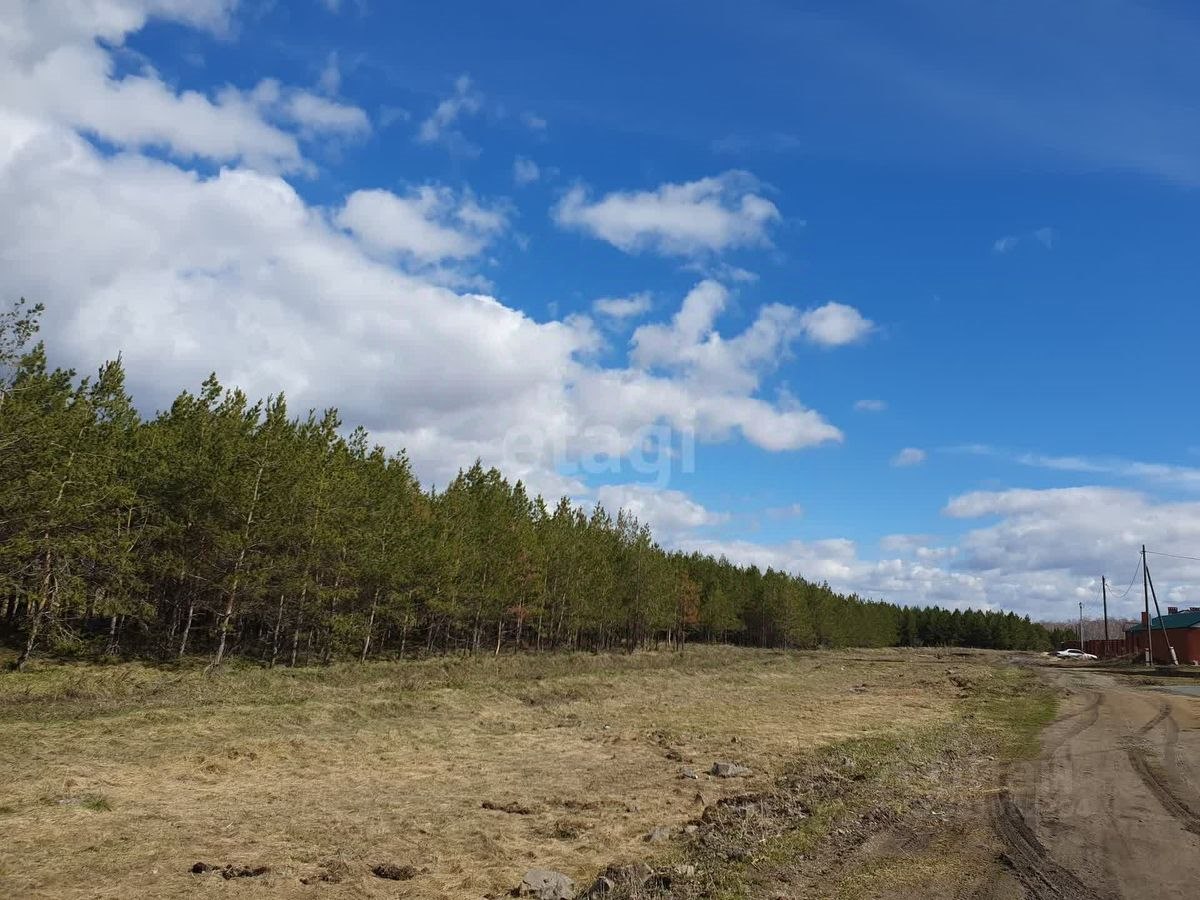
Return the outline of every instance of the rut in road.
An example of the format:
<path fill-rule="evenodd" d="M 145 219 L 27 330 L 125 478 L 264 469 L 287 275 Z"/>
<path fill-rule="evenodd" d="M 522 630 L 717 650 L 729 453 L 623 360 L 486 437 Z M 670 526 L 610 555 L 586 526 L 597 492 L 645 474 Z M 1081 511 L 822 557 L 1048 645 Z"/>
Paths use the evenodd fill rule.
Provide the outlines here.
<path fill-rule="evenodd" d="M 1035 900 L 1112 900 L 1112 895 L 1098 891 L 1086 885 L 1073 873 L 1055 862 L 1030 828 L 1008 790 L 1003 790 L 995 799 L 992 810 L 992 825 L 1006 846 L 1004 859 L 1010 865 L 1016 876 Z"/>
<path fill-rule="evenodd" d="M 1170 703 L 1164 703 L 1158 713 L 1150 720 L 1138 729 L 1137 734 L 1142 737 L 1147 734 L 1160 723 L 1171 715 Z"/>
<path fill-rule="evenodd" d="M 1143 748 L 1133 747 L 1126 750 L 1129 762 L 1144 784 L 1168 813 L 1178 820 L 1183 827 L 1191 833 L 1200 836 L 1200 815 L 1177 792 L 1170 782 L 1168 775 L 1150 760 Z M 1178 740 L 1178 727 L 1171 714 L 1170 703 L 1165 703 L 1157 715 L 1137 730 L 1137 736 L 1144 736 L 1164 720 L 1170 726 L 1165 750 L 1172 751 L 1174 742 Z"/>
<path fill-rule="evenodd" d="M 1099 719 L 1100 709 L 1104 701 L 1104 694 L 1097 692 L 1092 692 L 1090 701 L 1082 708 L 1076 712 L 1060 717 L 1059 723 L 1075 720 L 1067 729 L 1045 748 L 1044 754 L 1048 756 L 1080 734 L 1095 725 Z"/>
<path fill-rule="evenodd" d="M 1200 816 L 1183 800 L 1177 795 L 1164 776 L 1158 772 L 1141 751 L 1130 749 L 1127 754 L 1130 762 L 1139 777 L 1168 813 L 1175 817 L 1187 831 L 1200 836 Z"/>

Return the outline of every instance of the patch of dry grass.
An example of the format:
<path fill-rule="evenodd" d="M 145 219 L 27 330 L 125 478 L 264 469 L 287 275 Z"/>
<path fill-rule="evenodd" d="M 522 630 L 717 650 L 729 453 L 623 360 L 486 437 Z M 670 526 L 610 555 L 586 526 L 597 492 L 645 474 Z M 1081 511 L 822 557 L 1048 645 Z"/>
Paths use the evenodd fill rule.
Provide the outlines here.
<path fill-rule="evenodd" d="M 959 692 L 936 655 L 893 651 L 807 654 L 694 646 L 683 652 L 437 660 L 291 671 L 235 668 L 215 677 L 130 664 L 104 667 L 57 665 L 0 678 L 0 801 L 7 838 L 0 848 L 0 895 L 30 897 L 184 897 L 205 890 L 262 897 L 479 897 L 511 889 L 530 866 L 558 869 L 585 883 L 608 862 L 646 857 L 657 850 L 642 838 L 655 825 L 680 825 L 721 796 L 767 783 L 801 752 L 845 739 L 949 720 Z M 253 879 L 190 874 L 196 861 L 272 869 Z M 721 780 L 703 774 L 717 759 L 750 766 L 752 778 Z M 389 882 L 370 873 L 381 862 L 416 868 L 412 880 Z M 683 765 L 696 769 L 699 780 L 679 778 Z"/>

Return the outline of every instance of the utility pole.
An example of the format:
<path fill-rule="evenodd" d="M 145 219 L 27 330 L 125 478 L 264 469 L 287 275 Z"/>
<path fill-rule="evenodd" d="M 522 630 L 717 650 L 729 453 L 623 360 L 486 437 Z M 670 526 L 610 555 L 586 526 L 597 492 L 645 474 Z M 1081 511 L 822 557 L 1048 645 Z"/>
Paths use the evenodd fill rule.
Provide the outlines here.
<path fill-rule="evenodd" d="M 1078 628 L 1079 638 L 1079 649 L 1083 651 L 1083 604 L 1081 600 L 1079 603 L 1079 624 Z"/>
<path fill-rule="evenodd" d="M 1106 577 L 1102 575 L 1102 589 L 1103 607 L 1104 629 L 1104 638 L 1106 642 L 1109 640 L 1109 634 L 1107 610 Z"/>
<path fill-rule="evenodd" d="M 1147 568 L 1146 575 L 1149 585 L 1151 596 L 1154 601 L 1156 617 L 1159 618 L 1164 640 L 1170 655 L 1172 665 L 1177 666 L 1178 661 L 1176 653 L 1170 641 L 1169 633 L 1165 625 L 1165 621 L 1158 603 L 1156 592 L 1152 578 L 1149 573 Z"/>
<path fill-rule="evenodd" d="M 1149 609 L 1149 601 L 1148 570 L 1146 564 L 1146 549 L 1144 544 L 1141 552 L 1143 568 L 1144 601 L 1145 627 L 1147 642 L 1147 646 L 1145 656 L 1145 662 L 1147 666 L 1152 666 L 1152 629 L 1150 628 Z"/>

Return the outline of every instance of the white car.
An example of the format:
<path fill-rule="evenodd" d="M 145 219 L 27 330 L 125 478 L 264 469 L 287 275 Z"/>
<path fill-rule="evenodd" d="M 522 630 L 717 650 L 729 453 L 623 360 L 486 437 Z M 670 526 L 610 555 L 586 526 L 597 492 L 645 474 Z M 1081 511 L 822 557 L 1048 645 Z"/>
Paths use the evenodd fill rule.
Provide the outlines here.
<path fill-rule="evenodd" d="M 1096 655 L 1084 652 L 1078 649 L 1071 648 L 1055 652 L 1056 657 L 1062 659 L 1095 660 L 1099 659 Z"/>

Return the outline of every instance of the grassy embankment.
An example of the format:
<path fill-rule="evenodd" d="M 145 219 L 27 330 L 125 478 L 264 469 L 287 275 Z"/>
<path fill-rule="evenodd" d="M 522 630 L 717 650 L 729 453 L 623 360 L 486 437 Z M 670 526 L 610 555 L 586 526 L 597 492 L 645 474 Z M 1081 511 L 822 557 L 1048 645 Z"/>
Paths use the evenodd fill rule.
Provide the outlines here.
<path fill-rule="evenodd" d="M 558 868 L 585 885 L 608 863 L 640 860 L 697 866 L 693 877 L 674 880 L 673 891 L 708 888 L 726 896 L 754 896 L 767 879 L 815 850 L 846 822 L 964 787 L 957 773 L 972 758 L 1021 756 L 1052 711 L 1052 701 L 1021 671 L 996 665 L 997 657 L 892 651 L 809 654 L 697 647 L 678 653 L 451 659 L 271 671 L 233 666 L 215 676 L 139 665 L 46 665 L 0 678 L 0 826 L 0 896 L 178 898 L 204 889 L 260 897 L 477 897 L 505 892 L 531 867 Z M 229 880 L 189 872 L 196 861 L 271 868 L 262 876 Z M 717 760 L 751 767 L 749 778 L 717 779 L 704 773 Z M 416 877 L 400 882 L 376 878 L 370 870 L 381 863 L 411 868 Z M 642 838 L 657 825 L 674 829 L 672 840 L 651 844 Z M 753 816 L 737 812 L 748 801 L 722 802 L 739 796 L 756 798 Z M 686 837 L 682 826 L 706 818 L 701 835 Z M 697 780 L 679 777 L 684 766 L 696 770 Z"/>

